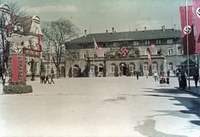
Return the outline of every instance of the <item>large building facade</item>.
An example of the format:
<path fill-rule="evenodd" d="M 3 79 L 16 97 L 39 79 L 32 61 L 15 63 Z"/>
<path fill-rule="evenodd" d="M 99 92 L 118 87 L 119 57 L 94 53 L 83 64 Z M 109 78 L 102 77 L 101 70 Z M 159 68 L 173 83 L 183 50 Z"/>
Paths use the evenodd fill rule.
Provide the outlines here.
<path fill-rule="evenodd" d="M 26 58 L 26 75 L 31 75 L 32 72 L 33 74 L 33 69 L 35 74 L 35 75 L 39 75 L 40 69 L 41 55 L 42 51 L 41 44 L 41 39 L 42 35 L 40 23 L 40 18 L 37 16 L 23 17 L 15 16 L 15 15 L 11 17 L 11 12 L 9 6 L 6 4 L 1 4 L 0 7 L 1 23 L 0 29 L 1 33 L 0 44 L 0 63 L 1 73 L 5 73 L 5 71 L 9 70 L 5 67 L 7 67 L 5 64 L 7 58 L 8 61 L 9 55 L 10 54 L 25 54 Z"/>
<path fill-rule="evenodd" d="M 78 38 L 66 43 L 66 76 L 71 77 L 90 76 L 88 77 L 109 76 L 130 76 L 135 75 L 138 71 L 142 75 L 150 75 L 154 72 L 165 72 L 169 69 L 172 73 L 179 64 L 185 60 L 186 58 L 182 53 L 181 31 L 173 29 L 165 29 L 165 26 L 162 26 L 161 29 L 155 30 L 148 30 L 124 32 L 116 32 L 113 27 L 111 32 L 106 31 L 105 33 L 87 34 L 86 31 L 84 36 Z M 148 62 L 148 48 L 153 48 L 151 55 L 151 66 Z"/>

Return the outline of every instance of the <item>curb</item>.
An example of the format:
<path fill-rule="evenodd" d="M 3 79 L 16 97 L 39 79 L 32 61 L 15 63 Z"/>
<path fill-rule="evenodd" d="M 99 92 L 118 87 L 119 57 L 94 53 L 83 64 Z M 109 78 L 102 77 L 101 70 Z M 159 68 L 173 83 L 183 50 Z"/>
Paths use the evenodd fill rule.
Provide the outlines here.
<path fill-rule="evenodd" d="M 184 91 L 193 95 L 196 96 L 200 97 L 200 93 L 197 93 L 190 90 L 184 89 L 177 87 L 174 88 Z"/>

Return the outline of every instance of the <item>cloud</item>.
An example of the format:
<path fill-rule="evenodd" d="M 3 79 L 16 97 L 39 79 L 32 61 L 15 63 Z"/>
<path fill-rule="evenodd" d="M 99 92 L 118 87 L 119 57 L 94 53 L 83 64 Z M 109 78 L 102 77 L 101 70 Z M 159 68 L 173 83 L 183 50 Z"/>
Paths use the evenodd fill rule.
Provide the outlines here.
<path fill-rule="evenodd" d="M 47 6 L 35 7 L 25 7 L 25 10 L 30 13 L 47 13 L 52 12 L 50 13 L 55 12 L 66 12 L 64 13 L 69 12 L 75 12 L 77 11 L 77 7 L 73 5 L 45 5 Z"/>

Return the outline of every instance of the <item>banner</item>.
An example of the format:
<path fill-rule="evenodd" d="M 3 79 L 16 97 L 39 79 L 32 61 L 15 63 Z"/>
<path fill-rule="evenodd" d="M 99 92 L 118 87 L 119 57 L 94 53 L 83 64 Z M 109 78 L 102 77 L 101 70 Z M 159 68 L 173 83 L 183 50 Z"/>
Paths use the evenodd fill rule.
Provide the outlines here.
<path fill-rule="evenodd" d="M 119 50 L 119 55 L 124 57 L 128 55 L 128 49 L 125 47 L 121 47 Z"/>
<path fill-rule="evenodd" d="M 193 0 L 194 11 L 195 21 L 196 29 L 195 27 L 196 34 L 195 32 L 196 38 L 195 43 L 196 41 L 195 53 L 200 53 L 200 0 Z"/>
<path fill-rule="evenodd" d="M 194 36 L 193 23 L 193 19 L 192 6 L 181 6 L 180 8 L 179 6 L 180 16 L 181 22 L 182 32 L 182 36 L 183 48 L 184 54 L 187 54 L 187 47 L 188 46 L 189 53 L 189 54 L 193 54 L 195 51 L 195 43 Z M 187 41 L 187 36 L 188 34 L 188 41 Z M 188 19 L 188 21 L 185 20 Z M 188 42 L 188 45 L 187 44 L 187 43 Z M 187 15 L 189 16 L 186 16 Z"/>
<path fill-rule="evenodd" d="M 37 50 L 42 51 L 42 35 L 40 34 L 38 34 L 38 45 L 39 49 Z"/>
<path fill-rule="evenodd" d="M 93 36 L 94 46 L 94 55 L 95 53 L 97 57 L 104 57 L 104 49 L 98 46 L 96 41 L 94 37 Z"/>
<path fill-rule="evenodd" d="M 150 48 L 147 48 L 148 61 L 148 64 L 149 66 L 152 65 L 151 53 Z"/>

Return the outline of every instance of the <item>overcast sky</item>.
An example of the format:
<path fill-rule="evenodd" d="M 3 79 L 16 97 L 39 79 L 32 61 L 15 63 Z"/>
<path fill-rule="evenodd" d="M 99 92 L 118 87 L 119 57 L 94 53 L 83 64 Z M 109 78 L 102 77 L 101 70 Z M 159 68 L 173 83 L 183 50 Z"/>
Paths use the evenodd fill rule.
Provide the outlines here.
<path fill-rule="evenodd" d="M 19 3 L 30 15 L 38 15 L 42 21 L 55 20 L 59 18 L 64 17 L 70 19 L 76 26 L 80 28 L 82 33 L 86 29 L 88 33 L 93 33 L 106 32 L 106 30 L 110 31 L 113 26 L 117 32 L 124 31 L 133 31 L 137 29 L 139 30 L 143 30 L 145 26 L 149 29 L 160 29 L 163 24 L 168 28 L 172 28 L 175 23 L 176 29 L 181 29 L 180 25 L 179 6 L 185 6 L 186 0 L 9 0 L 11 1 L 15 1 Z M 187 1 L 190 6 L 193 0 L 187 0 Z M 6 0 L 4 1 L 10 1 Z"/>

